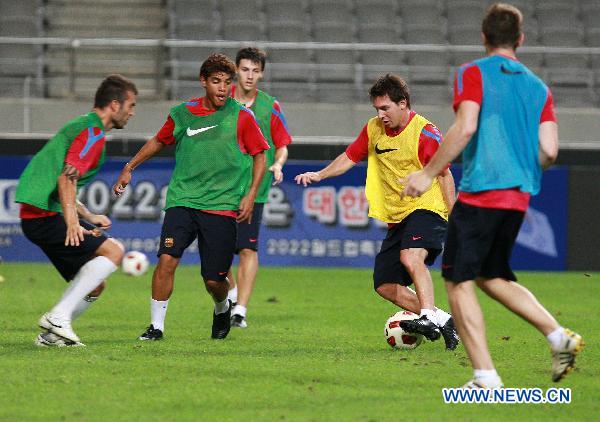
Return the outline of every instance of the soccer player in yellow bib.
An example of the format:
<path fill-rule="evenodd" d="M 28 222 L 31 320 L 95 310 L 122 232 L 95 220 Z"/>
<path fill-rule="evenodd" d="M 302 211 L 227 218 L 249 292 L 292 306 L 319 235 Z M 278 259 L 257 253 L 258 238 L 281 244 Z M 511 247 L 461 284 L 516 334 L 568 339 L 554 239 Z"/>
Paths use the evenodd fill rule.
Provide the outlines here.
<path fill-rule="evenodd" d="M 459 342 L 452 316 L 435 306 L 432 278 L 427 266 L 432 264 L 443 248 L 448 215 L 455 201 L 455 190 L 453 177 L 448 167 L 443 170 L 426 193 L 418 199 L 401 197 L 403 187 L 398 181 L 408 174 L 424 167 L 437 150 L 442 138 L 440 131 L 425 118 L 411 110 L 409 89 L 405 81 L 398 76 L 389 74 L 379 78 L 370 89 L 369 94 L 377 115 L 369 120 L 358 137 L 348 148 L 326 167 L 319 171 L 300 174 L 295 177 L 296 182 L 305 186 L 346 172 L 361 160 L 367 158 L 366 196 L 369 203 L 369 216 L 388 223 L 388 232 L 375 259 L 373 278 L 375 291 L 385 299 L 400 307 L 420 315 L 419 319 L 415 320 L 410 331 L 419 333 L 431 340 L 436 340 L 443 335 L 447 349 L 455 349 Z M 414 283 L 416 292 L 408 287 Z"/>

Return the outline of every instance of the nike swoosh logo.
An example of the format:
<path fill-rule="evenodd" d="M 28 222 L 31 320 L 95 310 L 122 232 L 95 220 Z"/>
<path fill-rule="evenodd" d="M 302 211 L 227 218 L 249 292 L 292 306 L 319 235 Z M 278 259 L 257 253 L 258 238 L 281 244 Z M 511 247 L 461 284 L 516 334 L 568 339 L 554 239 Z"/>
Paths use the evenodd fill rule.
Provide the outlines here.
<path fill-rule="evenodd" d="M 379 149 L 377 143 L 375 146 L 375 150 L 376 154 L 381 154 L 397 150 L 398 149 Z"/>
<path fill-rule="evenodd" d="M 412 236 L 412 240 L 414 241 L 422 239 L 422 236 Z"/>
<path fill-rule="evenodd" d="M 503 65 L 501 65 L 500 68 L 502 73 L 509 74 L 521 74 L 524 72 L 520 71 L 512 71 L 508 69 Z"/>
<path fill-rule="evenodd" d="M 200 133 L 204 132 L 213 128 L 217 127 L 219 125 L 213 125 L 215 126 L 210 126 L 197 129 L 192 129 L 188 127 L 186 131 L 187 136 L 190 137 L 194 136 Z"/>

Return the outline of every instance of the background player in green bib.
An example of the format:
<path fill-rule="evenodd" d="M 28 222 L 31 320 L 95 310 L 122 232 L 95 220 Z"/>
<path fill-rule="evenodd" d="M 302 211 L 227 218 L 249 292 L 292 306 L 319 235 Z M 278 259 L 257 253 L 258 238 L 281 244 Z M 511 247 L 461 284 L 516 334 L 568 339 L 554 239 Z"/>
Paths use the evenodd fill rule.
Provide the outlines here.
<path fill-rule="evenodd" d="M 36 338 L 36 345 L 45 346 L 82 345 L 78 337 L 72 330 L 71 321 L 83 313 L 104 289 L 104 281 L 120 264 L 124 252 L 121 244 L 105 235 L 100 229 L 108 229 L 112 223 L 106 216 L 93 214 L 82 204 L 76 200 L 77 188 L 86 185 L 96 174 L 104 162 L 105 152 L 105 132 L 115 128 L 123 128 L 134 113 L 137 91 L 134 83 L 119 75 L 110 75 L 101 84 L 96 92 L 93 110 L 70 121 L 58 131 L 32 159 L 21 176 L 16 193 L 16 202 L 21 203 L 20 215 L 23 232 L 28 239 L 40 247 L 63 277 L 70 284 L 60 301 L 48 312 L 41 317 L 39 324 L 45 331 Z"/>
<path fill-rule="evenodd" d="M 251 219 L 254 205 L 265 170 L 265 152 L 270 148 L 261 132 L 252 112 L 229 96 L 235 71 L 235 64 L 223 54 L 212 54 L 203 63 L 200 70 L 200 81 L 207 95 L 173 107 L 164 125 L 125 166 L 114 187 L 115 194 L 120 195 L 131 180 L 133 169 L 163 149 L 165 145 L 175 144 L 175 166 L 167 193 L 164 219 L 158 253 L 159 261 L 152 278 L 151 323 L 139 340 L 158 340 L 162 338 L 168 302 L 173 289 L 175 271 L 185 249 L 197 238 L 201 261 L 201 272 L 206 288 L 215 302 L 211 338 L 224 339 L 230 330 L 231 305 L 227 298 L 228 286 L 226 276 L 233 259 L 236 237 L 236 223 Z M 248 187 L 249 167 L 251 167 L 252 180 Z"/>
<path fill-rule="evenodd" d="M 230 283 L 229 299 L 236 304 L 232 312 L 231 322 L 234 327 L 246 328 L 246 312 L 250 297 L 254 286 L 259 265 L 258 256 L 258 240 L 264 205 L 268 200 L 269 191 L 271 186 L 281 183 L 283 176 L 282 168 L 288 157 L 287 145 L 292 142 L 283 113 L 279 104 L 276 99 L 257 88 L 259 81 L 262 79 L 266 60 L 266 53 L 256 48 L 249 47 L 239 50 L 236 56 L 237 82 L 233 88 L 231 96 L 252 110 L 270 147 L 265 153 L 267 170 L 256 198 L 252 219 L 238 224 L 238 232 L 236 250 L 239 255 L 239 262 L 237 274 L 237 284 L 231 270 L 228 275 Z"/>

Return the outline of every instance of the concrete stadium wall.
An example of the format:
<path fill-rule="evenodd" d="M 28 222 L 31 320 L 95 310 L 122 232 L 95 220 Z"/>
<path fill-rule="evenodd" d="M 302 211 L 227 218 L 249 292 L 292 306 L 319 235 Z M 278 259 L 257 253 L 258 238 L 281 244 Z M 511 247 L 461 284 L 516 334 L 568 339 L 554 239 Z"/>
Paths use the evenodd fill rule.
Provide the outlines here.
<path fill-rule="evenodd" d="M 293 136 L 332 136 L 355 137 L 369 118 L 374 115 L 374 111 L 368 103 L 343 105 L 339 104 L 300 104 L 283 102 L 282 106 Z M 31 99 L 27 104 L 22 100 L 0 99 L 0 133 L 24 132 L 24 117 L 29 114 L 30 132 L 37 133 L 53 133 L 65 122 L 77 115 L 87 112 L 92 106 L 92 101 L 86 102 Z M 556 109 L 559 122 L 559 134 L 561 141 L 566 144 L 573 141 L 597 142 L 600 148 L 600 109 Z M 126 128 L 118 133 L 119 137 L 140 137 L 138 135 L 151 136 L 158 130 L 166 118 L 169 108 L 177 103 L 171 102 L 149 102 L 139 101 L 135 115 Z M 450 107 L 419 106 L 418 104 L 413 106 L 416 111 L 433 121 L 442 131 L 446 131 L 452 122 L 453 114 Z"/>

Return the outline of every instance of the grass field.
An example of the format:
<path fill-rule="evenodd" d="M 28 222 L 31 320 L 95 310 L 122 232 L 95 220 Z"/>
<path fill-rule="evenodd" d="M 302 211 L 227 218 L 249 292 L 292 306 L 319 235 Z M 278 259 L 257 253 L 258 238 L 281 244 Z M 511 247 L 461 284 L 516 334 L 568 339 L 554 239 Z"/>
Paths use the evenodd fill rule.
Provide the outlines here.
<path fill-rule="evenodd" d="M 507 387 L 572 387 L 572 403 L 559 405 L 537 404 L 445 405 L 441 393 L 442 387 L 460 386 L 472 374 L 462 345 L 454 352 L 445 352 L 443 342 L 425 343 L 411 352 L 391 350 L 383 337 L 383 323 L 396 308 L 379 298 L 371 289 L 371 272 L 367 270 L 275 268 L 262 268 L 248 316 L 249 329 L 234 329 L 225 341 L 211 341 L 210 334 L 212 304 L 199 279 L 199 268 L 190 266 L 178 269 L 174 294 L 170 302 L 164 342 L 142 343 L 135 339 L 149 323 L 149 274 L 141 278 L 131 278 L 118 274 L 112 277 L 104 296 L 73 326 L 88 348 L 39 349 L 33 345 L 37 320 L 60 296 L 65 285 L 50 265 L 1 264 L 0 272 L 6 280 L 0 284 L 0 367 L 2 382 L 0 389 L 0 420 L 339 420 L 382 421 L 394 419 L 415 420 L 477 420 L 492 418 L 503 420 L 583 420 L 599 413 L 600 369 L 597 292 L 599 273 L 520 273 L 521 280 L 563 324 L 583 334 L 587 345 L 578 362 L 578 368 L 559 385 L 550 382 L 550 356 L 546 340 L 528 325 L 488 299 L 482 298 L 488 329 L 488 341 L 498 369 Z M 448 308 L 439 273 L 434 273 L 438 305 Z"/>

